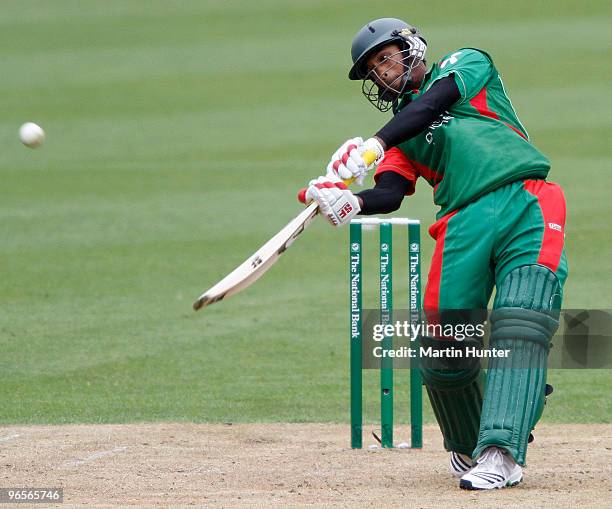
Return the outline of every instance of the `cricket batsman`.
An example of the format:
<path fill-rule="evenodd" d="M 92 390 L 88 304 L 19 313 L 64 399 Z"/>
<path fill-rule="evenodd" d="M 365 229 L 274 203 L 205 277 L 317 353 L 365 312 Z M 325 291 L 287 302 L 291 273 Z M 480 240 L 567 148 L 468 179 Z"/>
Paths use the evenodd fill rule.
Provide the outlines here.
<path fill-rule="evenodd" d="M 424 384 L 450 456 L 450 468 L 462 489 L 483 490 L 513 486 L 521 482 L 529 438 L 542 413 L 545 404 L 547 357 L 552 337 L 557 328 L 567 265 L 564 248 L 565 200 L 560 186 L 546 180 L 551 163 L 530 141 L 526 130 L 519 120 L 490 55 L 477 48 L 460 48 L 444 55 L 426 70 L 426 40 L 418 29 L 399 19 L 383 18 L 369 22 L 354 37 L 351 50 L 353 64 L 348 78 L 362 81 L 362 93 L 379 111 L 393 110 L 394 116 L 371 139 L 350 138 L 333 154 L 325 175 L 310 182 L 305 200 L 318 202 L 322 214 L 335 226 L 347 224 L 355 215 L 389 213 L 398 209 L 405 197 L 413 194 L 418 177 L 425 179 L 433 188 L 433 201 L 441 208 L 429 232 L 436 243 L 424 297 L 424 307 L 428 317 L 447 310 L 487 309 L 494 287 L 495 295 L 491 316 L 490 348 L 511 349 L 512 356 L 491 359 L 485 381 L 477 358 L 452 370 L 421 366 Z M 361 182 L 374 167 L 375 187 L 353 194 L 342 181 L 353 178 Z M 374 164 L 363 158 L 366 152 L 377 154 Z M 434 338 L 422 338 L 440 346 L 444 341 Z"/>

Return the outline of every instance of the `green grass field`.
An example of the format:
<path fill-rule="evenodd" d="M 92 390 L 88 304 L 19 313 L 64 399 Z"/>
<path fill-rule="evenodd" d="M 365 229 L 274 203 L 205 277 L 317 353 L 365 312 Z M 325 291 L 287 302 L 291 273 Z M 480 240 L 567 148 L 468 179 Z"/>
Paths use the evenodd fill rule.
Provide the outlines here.
<path fill-rule="evenodd" d="M 366 1 L 155 1 L 9 1 L 2 2 L 0 106 L 0 423 L 120 422 L 141 421 L 348 421 L 347 235 L 319 219 L 264 278 L 244 293 L 199 313 L 191 312 L 191 301 L 246 258 L 300 210 L 295 191 L 322 171 L 331 153 L 349 136 L 370 136 L 387 119 L 363 100 L 359 84 L 346 80 L 351 37 L 367 20 L 382 16 L 400 16 L 420 26 L 428 37 L 430 59 L 461 46 L 478 46 L 492 53 L 517 110 L 535 143 L 553 161 L 552 179 L 564 185 L 569 209 L 567 244 L 570 268 L 565 307 L 612 308 L 612 237 L 609 229 L 612 150 L 609 88 L 612 10 L 607 2 L 470 2 L 385 2 L 383 11 Z M 547 422 L 610 422 L 609 371 L 552 371 L 556 391 L 544 415 Z M 429 187 L 423 182 L 401 212 L 430 224 L 435 214 Z M 47 129 L 47 143 L 37 151 L 25 149 L 16 138 L 19 125 L 31 119 Z M 367 398 L 370 419 L 375 419 L 376 388 L 371 385 Z M 401 403 L 405 389 L 397 396 L 398 420 L 405 419 Z M 433 245 L 423 230 L 426 261 Z"/>

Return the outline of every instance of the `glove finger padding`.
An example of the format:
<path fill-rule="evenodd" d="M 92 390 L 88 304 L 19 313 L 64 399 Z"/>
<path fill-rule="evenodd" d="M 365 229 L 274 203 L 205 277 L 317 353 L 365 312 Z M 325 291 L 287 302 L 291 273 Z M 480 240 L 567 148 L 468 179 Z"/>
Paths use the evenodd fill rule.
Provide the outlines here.
<path fill-rule="evenodd" d="M 364 175 L 366 171 L 366 165 L 358 150 L 358 146 L 352 144 L 347 146 L 347 150 L 337 159 L 332 164 L 332 173 L 344 180 L 346 180 Z"/>
<path fill-rule="evenodd" d="M 356 137 L 346 141 L 333 155 L 326 168 L 326 172 L 329 177 L 335 176 L 345 180 L 360 176 L 361 171 L 359 167 L 359 159 L 361 159 L 357 149 L 363 144 L 363 139 L 360 137 Z M 356 163 L 356 164 L 347 163 L 353 152 L 354 152 L 353 159 Z M 365 165 L 363 169 L 365 171 Z"/>
<path fill-rule="evenodd" d="M 319 177 L 318 179 L 311 181 L 308 189 L 306 193 L 306 199 L 315 200 L 319 205 L 321 213 L 335 226 L 339 226 L 347 223 L 359 213 L 360 207 L 357 197 L 347 188 L 345 184 L 338 179 L 332 179 L 325 177 Z"/>
<path fill-rule="evenodd" d="M 342 155 L 347 152 L 350 145 L 357 147 L 364 143 L 362 137 L 356 137 L 350 139 L 343 143 L 340 147 L 333 155 L 331 159 L 331 164 L 336 160 L 341 159 Z"/>
<path fill-rule="evenodd" d="M 354 174 L 353 172 L 350 168 L 343 164 L 341 164 L 336 167 L 336 169 L 332 171 L 332 176 L 338 177 L 343 180 L 349 180 L 356 176 Z"/>
<path fill-rule="evenodd" d="M 356 148 L 347 154 L 345 165 L 351 172 L 355 177 L 364 176 L 367 171 L 367 166 L 359 150 Z"/>

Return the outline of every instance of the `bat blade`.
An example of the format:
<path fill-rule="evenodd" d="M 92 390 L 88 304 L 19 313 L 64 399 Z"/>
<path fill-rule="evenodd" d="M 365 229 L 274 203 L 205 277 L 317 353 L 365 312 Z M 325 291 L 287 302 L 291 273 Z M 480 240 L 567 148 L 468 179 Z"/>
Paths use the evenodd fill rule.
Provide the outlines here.
<path fill-rule="evenodd" d="M 280 256 L 295 240 L 313 220 L 319 211 L 317 203 L 312 203 L 258 250 L 228 275 L 204 293 L 194 302 L 193 307 L 195 311 L 238 293 L 247 288 L 263 275 L 277 261 Z"/>

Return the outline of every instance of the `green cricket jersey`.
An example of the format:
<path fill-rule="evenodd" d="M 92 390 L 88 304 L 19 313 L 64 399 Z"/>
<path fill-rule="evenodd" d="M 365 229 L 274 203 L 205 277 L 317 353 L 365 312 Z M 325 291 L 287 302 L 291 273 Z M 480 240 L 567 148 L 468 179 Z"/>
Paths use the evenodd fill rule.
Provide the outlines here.
<path fill-rule="evenodd" d="M 470 48 L 462 48 L 446 55 L 429 70 L 421 87 L 406 94 L 400 103 L 399 109 L 429 89 L 435 81 L 452 74 L 462 97 L 446 112 L 419 135 L 397 146 L 408 158 L 420 175 L 434 187 L 434 202 L 441 207 L 438 218 L 473 201 L 479 197 L 510 182 L 527 178 L 543 179 L 547 176 L 550 166 L 548 159 L 530 143 L 527 132 L 520 122 L 506 93 L 501 79 L 489 55 L 481 50 Z"/>

